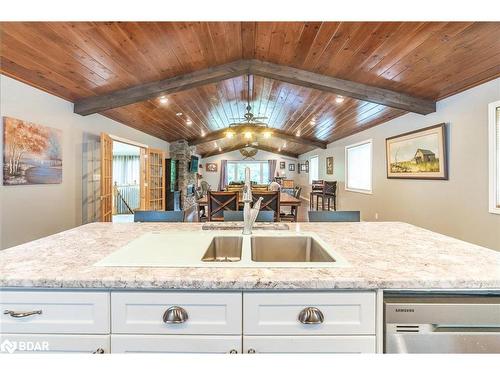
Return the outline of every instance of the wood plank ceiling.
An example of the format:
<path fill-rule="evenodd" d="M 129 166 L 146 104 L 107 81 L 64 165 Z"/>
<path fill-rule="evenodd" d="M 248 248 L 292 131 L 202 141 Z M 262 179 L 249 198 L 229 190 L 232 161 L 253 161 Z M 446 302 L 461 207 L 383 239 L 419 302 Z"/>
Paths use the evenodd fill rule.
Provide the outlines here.
<path fill-rule="evenodd" d="M 500 76 L 500 23 L 439 22 L 162 22 L 48 23 L 0 23 L 0 72 L 71 101 L 106 93 L 131 86 L 176 76 L 241 59 L 258 59 L 396 91 L 425 99 L 438 100 Z M 288 153 L 299 154 L 314 148 L 299 141 L 303 137 L 330 142 L 379 124 L 406 113 L 402 110 L 349 98 L 340 103 L 335 102 L 338 95 L 258 76 L 250 76 L 251 85 L 250 102 L 254 115 L 268 116 L 268 125 L 294 135 L 298 133 L 297 142 L 257 140 L 264 147 L 285 148 Z M 156 98 L 101 112 L 106 116 L 170 142 L 180 139 L 194 139 L 227 126 L 245 113 L 248 79 L 246 75 L 168 95 L 166 105 Z M 198 146 L 200 152 L 210 152 L 219 147 L 232 148 L 238 140 L 219 140 L 216 147 L 212 141 Z"/>

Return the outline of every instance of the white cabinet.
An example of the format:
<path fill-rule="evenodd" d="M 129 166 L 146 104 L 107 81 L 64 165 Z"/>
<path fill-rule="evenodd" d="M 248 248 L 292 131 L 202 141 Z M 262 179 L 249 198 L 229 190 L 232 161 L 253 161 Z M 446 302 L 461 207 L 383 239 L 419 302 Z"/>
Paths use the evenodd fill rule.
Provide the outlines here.
<path fill-rule="evenodd" d="M 135 334 L 160 334 L 227 335 L 233 334 L 241 336 L 242 318 L 242 294 L 238 292 L 152 292 L 111 292 L 112 313 L 112 333 Z M 185 321 L 177 324 L 169 324 L 164 321 L 166 311 L 171 308 L 181 309 L 185 315 Z"/>
<path fill-rule="evenodd" d="M 29 352 L 38 353 L 90 353 L 101 354 L 110 353 L 110 335 L 85 335 L 63 334 L 0 334 L 2 345 L 2 353 L 25 353 Z"/>
<path fill-rule="evenodd" d="M 111 344 L 113 353 L 124 353 L 128 352 L 135 353 L 231 353 L 236 354 L 241 353 L 242 341 L 241 336 L 190 335 L 128 335 L 118 334 L 111 336 Z"/>
<path fill-rule="evenodd" d="M 347 335 L 358 334 L 371 335 L 375 334 L 375 292 L 346 292 L 340 291 L 338 292 L 286 292 L 280 293 L 252 292 L 244 293 L 244 335 Z M 320 312 L 324 318 L 323 322 L 316 324 L 304 324 L 299 321 L 299 315 L 305 308 L 313 308 Z"/>
<path fill-rule="evenodd" d="M 375 336 L 243 336 L 243 352 L 251 354 L 254 353 L 352 353 L 376 353 L 376 343 Z"/>
<path fill-rule="evenodd" d="M 110 333 L 109 292 L 63 291 L 8 291 L 0 290 L 0 333 L 70 333 L 101 334 Z"/>

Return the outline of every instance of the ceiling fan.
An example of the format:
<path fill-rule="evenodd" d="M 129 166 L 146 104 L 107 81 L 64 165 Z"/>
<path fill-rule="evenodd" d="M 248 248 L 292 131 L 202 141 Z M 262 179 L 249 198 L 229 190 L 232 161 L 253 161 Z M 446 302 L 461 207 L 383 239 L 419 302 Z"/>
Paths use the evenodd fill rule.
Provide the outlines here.
<path fill-rule="evenodd" d="M 255 116 L 252 112 L 252 108 L 250 104 L 251 92 L 250 87 L 251 89 L 250 76 L 248 74 L 247 85 L 247 100 L 246 113 L 241 117 L 231 118 L 231 120 L 238 120 L 240 121 L 229 124 L 229 127 L 239 125 L 252 125 L 269 126 L 265 123 L 261 121 L 269 118 L 265 116 Z M 253 79 L 252 81 L 252 87 L 253 85 Z"/>

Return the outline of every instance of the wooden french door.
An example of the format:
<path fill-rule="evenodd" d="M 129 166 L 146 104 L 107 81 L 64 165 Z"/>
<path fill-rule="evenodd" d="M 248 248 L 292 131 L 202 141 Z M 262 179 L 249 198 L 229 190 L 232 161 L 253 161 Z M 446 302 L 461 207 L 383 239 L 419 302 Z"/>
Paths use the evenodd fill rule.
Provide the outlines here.
<path fill-rule="evenodd" d="M 112 222 L 113 197 L 112 170 L 113 152 L 113 140 L 107 133 L 101 133 L 101 168 L 100 199 L 101 222 Z"/>
<path fill-rule="evenodd" d="M 165 210 L 165 155 L 163 151 L 149 148 L 147 149 L 146 166 L 146 210 Z"/>

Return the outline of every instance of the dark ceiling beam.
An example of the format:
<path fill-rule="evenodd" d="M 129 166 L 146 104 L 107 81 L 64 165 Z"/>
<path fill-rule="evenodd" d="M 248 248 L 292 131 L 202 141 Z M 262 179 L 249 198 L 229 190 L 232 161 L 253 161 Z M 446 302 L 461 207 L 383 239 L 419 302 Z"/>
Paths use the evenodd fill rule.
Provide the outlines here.
<path fill-rule="evenodd" d="M 148 83 L 133 86 L 123 89 L 117 90 L 107 94 L 85 98 L 76 101 L 74 105 L 74 112 L 81 115 L 88 115 L 131 104 L 143 101 L 205 85 L 240 76 L 248 73 L 249 69 L 249 60 L 239 60 L 226 64 L 216 66 L 186 74 Z"/>
<path fill-rule="evenodd" d="M 340 79 L 304 70 L 257 60 L 239 60 L 233 62 L 158 81 L 133 86 L 106 94 L 77 100 L 74 106 L 74 112 L 83 115 L 87 115 L 143 101 L 213 83 L 247 74 L 252 74 L 336 94 L 421 114 L 428 114 L 436 111 L 436 101 L 423 99 L 395 91 L 376 87 L 352 81 Z"/>
<path fill-rule="evenodd" d="M 304 87 L 308 87 L 336 94 L 382 105 L 425 115 L 436 111 L 436 102 L 416 97 L 395 91 L 376 87 L 352 81 L 340 79 L 304 70 L 257 60 L 251 60 L 250 67 L 250 73 L 256 75 L 277 80 L 286 82 Z"/>
<path fill-rule="evenodd" d="M 327 147 L 327 142 L 312 139 L 304 137 L 299 137 L 289 134 L 282 130 L 271 128 L 262 127 L 254 125 L 243 125 L 239 126 L 234 126 L 230 128 L 237 134 L 235 135 L 249 131 L 253 133 L 261 134 L 266 131 L 272 131 L 272 137 L 279 138 L 291 142 L 313 146 L 317 148 L 326 149 Z M 189 145 L 192 146 L 209 142 L 218 140 L 224 138 L 229 128 L 224 128 L 207 134 L 203 137 L 199 137 L 188 141 Z"/>
<path fill-rule="evenodd" d="M 264 151 L 282 155 L 297 159 L 299 155 L 288 151 L 275 149 L 272 147 L 261 145 L 255 146 L 251 145 L 247 146 L 248 142 L 241 142 L 236 145 L 226 148 L 216 149 L 212 151 L 207 152 L 201 155 L 202 158 L 205 158 L 222 154 L 242 149 L 242 148 L 249 147 Z"/>

